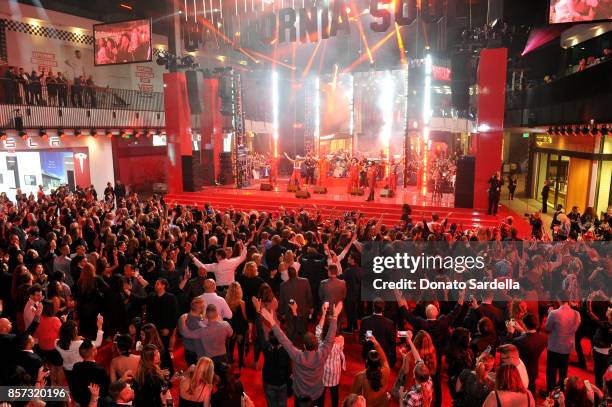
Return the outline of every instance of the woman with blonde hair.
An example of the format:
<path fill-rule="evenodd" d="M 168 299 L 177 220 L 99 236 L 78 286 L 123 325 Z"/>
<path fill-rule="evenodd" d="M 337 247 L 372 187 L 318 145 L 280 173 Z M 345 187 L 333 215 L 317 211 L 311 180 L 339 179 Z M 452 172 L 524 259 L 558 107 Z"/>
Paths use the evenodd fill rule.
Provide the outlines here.
<path fill-rule="evenodd" d="M 244 367 L 245 336 L 248 329 L 248 323 L 246 311 L 246 305 L 243 299 L 243 292 L 240 283 L 236 282 L 230 283 L 225 299 L 232 313 L 232 317 L 229 321 L 233 331 L 233 333 L 227 345 L 227 352 L 230 362 L 233 362 L 234 358 L 234 345 L 237 345 L 238 350 L 239 366 Z"/>
<path fill-rule="evenodd" d="M 179 384 L 179 407 L 209 407 L 213 385 L 214 373 L 214 363 L 209 357 L 203 357 L 198 360 L 197 364 L 190 367 L 187 375 L 183 376 Z"/>

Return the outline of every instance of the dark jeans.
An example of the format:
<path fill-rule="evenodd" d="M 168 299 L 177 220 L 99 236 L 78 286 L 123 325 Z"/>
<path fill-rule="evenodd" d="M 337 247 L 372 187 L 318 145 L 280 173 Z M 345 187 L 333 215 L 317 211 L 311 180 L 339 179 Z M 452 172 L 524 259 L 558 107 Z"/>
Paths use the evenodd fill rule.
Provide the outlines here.
<path fill-rule="evenodd" d="M 329 388 L 331 396 L 331 399 L 332 407 L 338 407 L 339 403 L 339 385 L 334 386 L 330 387 L 325 387 L 323 392 L 322 399 L 323 397 L 323 402 L 324 404 L 326 390 Z M 320 407 L 324 407 L 322 403 Z"/>
<path fill-rule="evenodd" d="M 563 354 L 547 350 L 546 375 L 546 383 L 548 392 L 552 391 L 556 387 L 560 387 L 562 390 L 564 386 L 564 381 L 567 375 L 569 360 L 569 354 Z"/>
<path fill-rule="evenodd" d="M 288 398 L 287 393 L 287 386 L 286 384 L 279 386 L 264 383 L 264 392 L 268 407 L 286 407 Z"/>
<path fill-rule="evenodd" d="M 586 368 L 586 361 L 583 350 L 582 345 L 582 339 L 586 337 L 592 342 L 592 334 L 587 333 L 585 329 L 577 329 L 575 336 L 576 352 L 578 359 L 578 363 L 583 366 L 580 367 Z"/>
<path fill-rule="evenodd" d="M 346 330 L 349 331 L 358 330 L 358 312 L 359 300 L 357 299 L 353 301 L 347 299 L 344 306 L 344 309 L 346 313 L 347 321 L 347 325 Z"/>
<path fill-rule="evenodd" d="M 603 377 L 607 369 L 608 365 L 608 356 L 598 352 L 595 350 L 593 351 L 594 365 L 594 375 L 595 373 L 596 386 L 601 389 L 603 388 Z"/>
<path fill-rule="evenodd" d="M 171 330 L 168 336 L 160 335 L 160 338 L 165 350 L 161 356 L 161 365 L 163 369 L 168 369 L 170 373 L 171 378 L 174 374 L 174 368 L 172 359 L 170 354 L 172 350 L 170 347 L 170 340 L 172 336 L 172 331 Z"/>
<path fill-rule="evenodd" d="M 543 198 L 542 207 L 542 213 L 547 213 L 548 206 L 547 204 L 548 196 L 544 197 L 541 198 Z"/>
<path fill-rule="evenodd" d="M 489 193 L 488 198 L 488 214 L 491 215 L 496 215 L 498 210 L 500 195 L 499 193 Z"/>
<path fill-rule="evenodd" d="M 236 345 L 238 352 L 239 367 L 245 367 L 244 361 L 245 347 L 245 338 L 243 334 L 234 334 L 228 342 L 227 347 L 227 354 L 229 358 L 230 362 L 234 363 L 234 346 Z"/>
<path fill-rule="evenodd" d="M 194 364 L 197 364 L 198 358 L 196 353 L 192 351 L 185 349 L 184 352 L 184 356 L 187 366 L 190 366 Z"/>

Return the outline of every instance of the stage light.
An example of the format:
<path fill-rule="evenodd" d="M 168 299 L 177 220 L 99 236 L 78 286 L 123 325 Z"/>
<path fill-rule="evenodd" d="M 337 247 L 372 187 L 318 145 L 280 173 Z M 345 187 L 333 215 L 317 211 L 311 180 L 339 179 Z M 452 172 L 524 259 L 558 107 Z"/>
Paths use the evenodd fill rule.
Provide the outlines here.
<path fill-rule="evenodd" d="M 23 131 L 19 131 L 19 135 L 23 140 L 27 140 L 29 137 L 27 132 Z"/>
<path fill-rule="evenodd" d="M 91 137 L 97 138 L 98 136 L 98 134 L 96 130 L 94 129 L 90 129 L 89 133 Z"/>
<path fill-rule="evenodd" d="M 39 135 L 43 140 L 47 140 L 48 138 L 48 136 L 46 132 L 43 128 L 40 128 L 39 131 Z"/>
<path fill-rule="evenodd" d="M 552 127 L 549 127 L 548 131 L 547 129 L 547 134 L 550 135 L 554 135 L 554 131 Z"/>
<path fill-rule="evenodd" d="M 76 138 L 80 138 L 81 136 L 81 131 L 79 129 L 75 129 L 75 133 L 74 133 L 76 137 Z"/>
<path fill-rule="evenodd" d="M 602 126 L 599 131 L 600 131 L 600 133 L 604 136 L 606 136 L 608 133 L 608 129 L 606 125 L 602 125 Z"/>
<path fill-rule="evenodd" d="M 277 71 L 272 71 L 272 94 L 273 116 L 273 156 L 278 158 L 278 141 L 279 133 L 278 135 L 279 125 L 279 80 Z"/>
<path fill-rule="evenodd" d="M 350 7 L 346 7 L 345 11 L 346 11 L 347 14 L 350 14 L 351 13 L 351 9 Z"/>
<path fill-rule="evenodd" d="M 589 136 L 590 131 L 589 127 L 585 125 L 582 130 L 583 135 L 587 136 L 588 134 Z"/>
<path fill-rule="evenodd" d="M 105 133 L 107 137 L 108 138 L 112 138 L 113 134 L 112 134 L 111 130 L 107 129 L 106 131 L 105 129 Z"/>
<path fill-rule="evenodd" d="M 64 140 L 65 138 L 65 134 L 63 130 L 64 129 L 59 129 L 58 128 L 57 133 L 61 140 Z"/>
<path fill-rule="evenodd" d="M 580 127 L 578 126 L 577 125 L 574 129 L 574 131 L 575 135 L 579 135 L 581 131 Z"/>
<path fill-rule="evenodd" d="M 393 104 L 388 102 L 394 99 L 394 91 L 395 89 L 393 79 L 390 72 L 387 70 L 381 84 L 381 90 L 378 101 L 378 107 L 382 112 L 383 125 L 381 129 L 380 136 L 384 153 L 386 157 L 390 157 L 390 142 L 392 134 L 393 118 L 393 113 L 394 111 Z M 387 172 L 390 166 L 385 166 L 386 172 Z"/>

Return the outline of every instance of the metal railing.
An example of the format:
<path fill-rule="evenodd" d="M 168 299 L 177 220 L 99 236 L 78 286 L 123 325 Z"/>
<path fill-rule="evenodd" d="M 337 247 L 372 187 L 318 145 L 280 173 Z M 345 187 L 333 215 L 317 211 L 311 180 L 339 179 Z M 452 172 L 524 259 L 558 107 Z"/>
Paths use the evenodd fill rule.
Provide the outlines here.
<path fill-rule="evenodd" d="M 46 83 L 38 81 L 29 82 L 24 80 L 2 78 L 0 82 L 0 104 L 31 106 L 44 106 L 78 108 L 143 111 L 164 112 L 163 93 L 93 86 L 76 86 L 66 83 Z"/>

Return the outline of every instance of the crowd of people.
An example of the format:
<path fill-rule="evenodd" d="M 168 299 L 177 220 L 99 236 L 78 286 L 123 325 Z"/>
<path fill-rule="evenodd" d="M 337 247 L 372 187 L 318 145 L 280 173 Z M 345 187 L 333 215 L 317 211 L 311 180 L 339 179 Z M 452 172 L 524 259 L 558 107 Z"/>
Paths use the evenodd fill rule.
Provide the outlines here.
<path fill-rule="evenodd" d="M 535 406 L 540 389 L 546 406 L 604 406 L 611 402 L 612 376 L 609 360 L 611 337 L 610 278 L 612 257 L 607 245 L 611 235 L 583 229 L 557 244 L 536 244 L 535 239 L 523 242 L 509 217 L 499 227 L 466 229 L 435 216 L 424 220 L 405 205 L 400 225 L 387 225 L 354 212 L 327 219 L 315 210 L 279 210 L 275 213 L 177 205 L 157 196 L 145 199 L 109 183 L 102 202 L 93 193 L 72 192 L 64 187 L 37 196 L 18 194 L 15 202 L 0 196 L 0 296 L 2 307 L 0 334 L 1 382 L 15 386 L 69 385 L 72 400 L 81 407 L 110 406 L 161 407 L 173 403 L 171 393 L 178 394 L 178 406 L 250 406 L 264 394 L 267 405 L 282 407 L 293 397 L 296 406 L 324 406 L 328 390 L 334 407 L 389 406 L 394 400 L 402 406 Z M 397 241 L 438 242 L 451 246 L 464 245 L 468 251 L 490 250 L 484 280 L 504 276 L 521 281 L 521 288 L 500 301 L 487 289 L 476 293 L 457 292 L 455 297 L 406 298 L 398 291 L 395 301 L 362 301 L 362 283 L 369 272 L 360 266 L 366 242 L 393 244 Z M 586 337 L 592 343 L 595 382 L 567 374 L 570 355 L 576 349 L 581 367 L 587 366 L 582 346 Z M 247 395 L 239 372 L 260 367 L 264 387 Z M 346 372 L 347 359 L 358 359 L 345 353 L 346 344 L 361 344 L 362 371 Z M 536 389 L 540 356 L 546 350 L 546 388 Z M 112 345 L 113 357 L 107 365 L 96 358 L 98 351 Z M 353 378 L 350 393 L 341 394 L 339 383 L 346 374 Z M 549 301 L 543 294 L 555 292 L 574 295 Z M 179 370 L 176 356 L 182 348 L 187 370 Z M 585 237 L 589 234 L 602 245 L 587 247 Z M 450 390 L 450 399 L 443 398 L 443 380 Z M 612 218 L 602 219 L 609 231 Z M 45 405 L 35 399 L 30 406 Z"/>
<path fill-rule="evenodd" d="M 95 108 L 97 104 L 96 96 L 97 88 L 92 76 L 76 75 L 73 79 L 69 79 L 61 72 L 54 72 L 50 69 L 43 68 L 29 72 L 20 67 L 9 66 L 1 81 L 4 97 L 4 103 L 13 104 L 44 106 L 75 107 L 90 107 Z"/>

